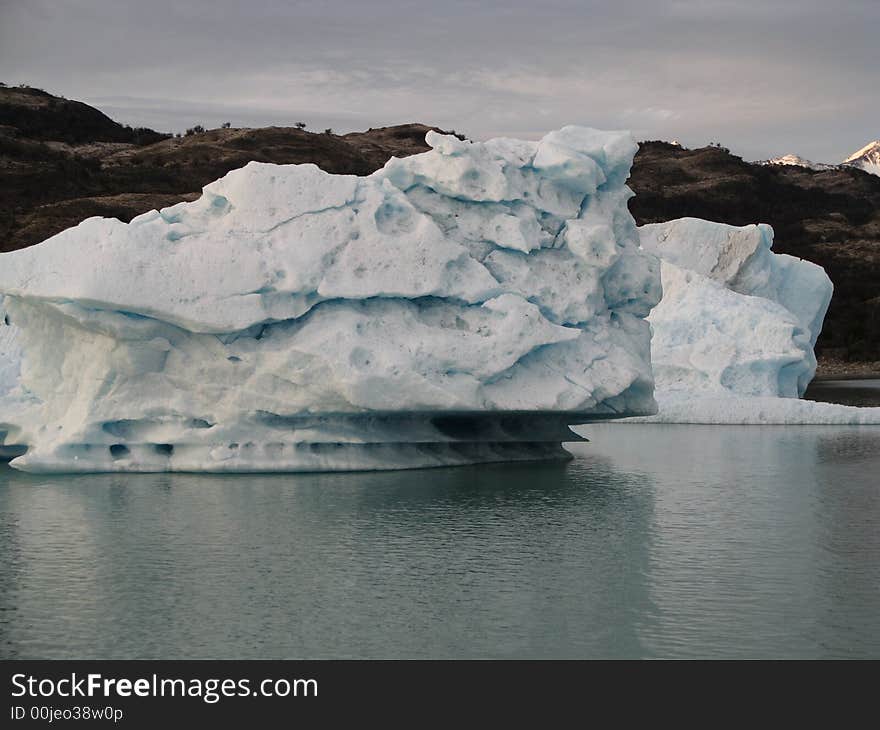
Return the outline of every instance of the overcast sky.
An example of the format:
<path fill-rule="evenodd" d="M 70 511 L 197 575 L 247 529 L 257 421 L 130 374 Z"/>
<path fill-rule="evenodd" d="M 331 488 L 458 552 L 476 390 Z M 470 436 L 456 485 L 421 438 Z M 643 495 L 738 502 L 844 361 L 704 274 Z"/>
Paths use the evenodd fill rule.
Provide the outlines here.
<path fill-rule="evenodd" d="M 0 0 L 0 81 L 29 84 L 92 104 L 122 122 L 176 132 L 194 124 L 248 126 L 305 122 L 313 129 L 347 131 L 414 120 L 455 129 L 475 139 L 501 135 L 535 138 L 552 128 L 571 123 L 632 130 L 638 138 L 678 139 L 689 147 L 718 141 L 749 160 L 793 152 L 818 161 L 838 161 L 880 134 L 880 0 L 615 0 L 608 2 L 561 0 L 443 0 L 203 1 L 199 0 Z"/>

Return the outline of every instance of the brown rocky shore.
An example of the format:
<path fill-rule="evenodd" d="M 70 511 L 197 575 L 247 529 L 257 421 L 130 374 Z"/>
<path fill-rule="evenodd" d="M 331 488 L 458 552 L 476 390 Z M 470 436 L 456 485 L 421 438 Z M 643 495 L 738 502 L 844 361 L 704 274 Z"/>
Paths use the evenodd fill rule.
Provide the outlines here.
<path fill-rule="evenodd" d="M 819 357 L 818 366 L 814 381 L 825 380 L 864 379 L 880 379 L 880 361 L 847 361 L 826 357 Z"/>

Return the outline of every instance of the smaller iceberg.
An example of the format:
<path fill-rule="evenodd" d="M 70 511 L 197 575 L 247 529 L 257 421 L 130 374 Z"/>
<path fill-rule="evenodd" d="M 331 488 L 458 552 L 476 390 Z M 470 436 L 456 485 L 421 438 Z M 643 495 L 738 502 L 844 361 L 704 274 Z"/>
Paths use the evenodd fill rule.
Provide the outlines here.
<path fill-rule="evenodd" d="M 772 253 L 773 230 L 766 224 L 738 227 L 692 218 L 687 218 L 639 227 L 642 248 L 660 257 L 663 297 L 648 317 L 652 327 L 652 360 L 659 412 L 656 416 L 628 420 L 677 423 L 791 424 L 880 424 L 880 408 L 861 408 L 799 400 L 817 370 L 813 349 L 834 289 L 823 268 L 792 256 Z"/>
<path fill-rule="evenodd" d="M 816 362 L 813 351 L 834 288 L 822 267 L 793 257 L 771 253 L 773 230 L 765 224 L 737 227 L 690 218 L 640 227 L 641 246 L 661 258 L 662 300 L 648 316 L 653 328 L 652 357 L 657 390 L 668 395 L 678 393 L 693 397 L 722 395 L 800 397 L 815 374 Z"/>

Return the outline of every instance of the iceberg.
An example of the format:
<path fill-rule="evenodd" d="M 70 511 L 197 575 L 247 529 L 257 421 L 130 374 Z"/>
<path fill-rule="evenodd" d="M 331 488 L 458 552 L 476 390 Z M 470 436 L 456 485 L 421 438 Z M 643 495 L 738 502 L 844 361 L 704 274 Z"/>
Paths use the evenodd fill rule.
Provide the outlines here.
<path fill-rule="evenodd" d="M 28 471 L 298 471 L 400 468 L 565 456 L 560 442 L 578 439 L 568 425 L 655 412 L 647 315 L 660 299 L 659 262 L 641 243 L 626 203 L 632 194 L 625 184 L 637 145 L 629 134 L 566 126 L 535 143 L 501 138 L 477 144 L 429 131 L 430 152 L 390 162 L 368 177 L 327 174 L 315 166 L 251 163 L 206 186 L 198 200 L 147 213 L 127 223 L 94 217 L 31 248 L 0 255 L 0 289 L 9 335 L 0 404 L 5 443 L 28 446 L 11 464 Z"/>
<path fill-rule="evenodd" d="M 659 413 L 651 417 L 633 419 L 629 422 L 745 424 L 880 424 L 880 408 L 864 408 L 799 400 L 817 370 L 813 350 L 833 292 L 833 285 L 822 267 L 794 257 L 772 252 L 773 230 L 765 224 L 738 227 L 692 218 L 686 218 L 639 227 L 641 247 L 661 258 L 662 299 L 648 317 L 653 329 L 652 357 Z"/>
<path fill-rule="evenodd" d="M 737 227 L 691 218 L 640 227 L 641 246 L 661 258 L 662 300 L 648 317 L 653 327 L 652 354 L 657 391 L 665 394 L 680 393 L 686 396 L 719 395 L 800 397 L 815 374 L 816 362 L 813 351 L 834 288 L 822 267 L 790 256 L 772 253 L 773 230 L 766 224 Z"/>

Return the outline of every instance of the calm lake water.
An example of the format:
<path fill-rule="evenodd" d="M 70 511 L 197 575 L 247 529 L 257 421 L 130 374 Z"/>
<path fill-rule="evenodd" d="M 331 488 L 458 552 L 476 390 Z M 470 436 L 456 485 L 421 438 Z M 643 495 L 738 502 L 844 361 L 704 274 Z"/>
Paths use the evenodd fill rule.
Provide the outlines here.
<path fill-rule="evenodd" d="M 569 445 L 577 458 L 566 464 L 503 465 L 367 474 L 245 476 L 165 475 L 27 476 L 0 465 L 0 656 L 10 658 L 634 657 L 880 657 L 880 427 L 756 427 L 603 425 L 586 428 L 592 443 Z"/>

